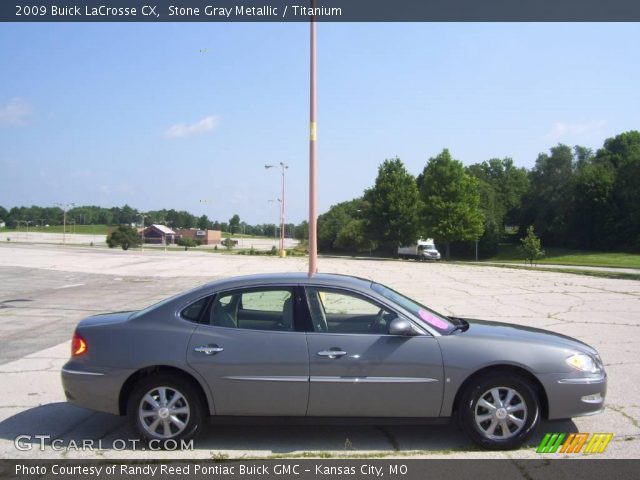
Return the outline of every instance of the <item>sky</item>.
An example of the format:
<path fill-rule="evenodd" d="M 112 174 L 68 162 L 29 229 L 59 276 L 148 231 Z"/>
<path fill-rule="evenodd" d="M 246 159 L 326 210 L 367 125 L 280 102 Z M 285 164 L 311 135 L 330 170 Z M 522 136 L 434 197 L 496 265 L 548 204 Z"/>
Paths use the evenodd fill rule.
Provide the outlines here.
<path fill-rule="evenodd" d="M 109 207 L 127 204 L 142 211 L 174 208 L 226 222 L 235 213 L 250 224 L 278 222 L 278 205 L 270 200 L 280 197 L 280 170 L 263 168 L 265 164 L 286 163 L 286 221 L 298 223 L 308 216 L 309 28 L 305 23 L 186 23 L 4 24 L 0 32 L 0 205 L 5 207 L 70 203 Z M 599 148 L 606 138 L 640 127 L 640 24 L 574 23 L 319 23 L 318 28 L 318 211 L 322 213 L 334 204 L 355 198 L 373 185 L 380 162 L 399 156 L 413 175 L 420 174 L 429 158 L 446 148 L 465 165 L 509 156 L 517 166 L 532 168 L 538 154 L 559 143 Z"/>

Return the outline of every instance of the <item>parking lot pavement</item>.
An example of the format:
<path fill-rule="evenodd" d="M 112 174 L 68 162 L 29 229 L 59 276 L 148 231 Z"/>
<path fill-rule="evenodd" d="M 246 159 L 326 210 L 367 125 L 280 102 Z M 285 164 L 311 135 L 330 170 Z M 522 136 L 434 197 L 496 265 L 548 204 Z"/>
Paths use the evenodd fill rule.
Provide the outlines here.
<path fill-rule="evenodd" d="M 276 271 L 307 271 L 306 258 L 253 257 L 193 252 L 128 252 L 69 247 L 0 245 L 0 381 L 4 387 L 5 400 L 0 404 L 0 455 L 4 458 L 69 458 L 86 457 L 129 458 L 211 458 L 284 455 L 295 456 L 305 452 L 343 456 L 369 454 L 378 455 L 459 458 L 539 458 L 533 447 L 545 432 L 612 432 L 615 436 L 603 456 L 607 458 L 638 458 L 640 454 L 640 355 L 637 348 L 640 338 L 640 282 L 547 272 L 398 261 L 319 259 L 320 270 L 362 276 L 383 282 L 447 314 L 510 322 L 544 328 L 573 336 L 595 346 L 601 353 L 610 378 L 605 413 L 596 416 L 543 424 L 529 447 L 512 452 L 486 452 L 477 450 L 454 426 L 330 427 L 272 426 L 210 426 L 196 442 L 194 452 L 152 452 L 134 450 L 129 443 L 122 452 L 120 440 L 132 438 L 123 418 L 84 410 L 65 404 L 58 371 L 69 355 L 68 339 L 76 322 L 84 316 L 102 311 L 136 309 L 210 279 L 232 275 Z M 50 440 L 61 437 L 64 444 L 79 445 L 82 440 L 101 440 L 102 451 L 56 450 Z M 31 450 L 18 450 L 13 443 L 17 435 L 30 435 Z M 40 452 L 37 435 L 50 435 L 44 452 Z"/>

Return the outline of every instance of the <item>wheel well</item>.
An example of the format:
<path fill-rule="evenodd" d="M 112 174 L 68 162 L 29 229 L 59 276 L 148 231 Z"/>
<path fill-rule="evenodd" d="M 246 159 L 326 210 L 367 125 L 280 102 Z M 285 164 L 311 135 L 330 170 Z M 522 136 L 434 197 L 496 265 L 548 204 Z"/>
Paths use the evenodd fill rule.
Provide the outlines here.
<path fill-rule="evenodd" d="M 518 375 L 528 381 L 531 385 L 539 400 L 542 416 L 544 419 L 548 418 L 548 399 L 544 388 L 538 379 L 530 372 L 523 368 L 511 365 L 491 365 L 475 372 L 466 379 L 457 391 L 454 401 L 452 415 L 456 416 L 458 412 L 459 403 L 463 393 L 468 386 L 477 379 L 488 374 L 495 374 L 500 372 Z"/>
<path fill-rule="evenodd" d="M 190 373 L 175 367 L 160 365 L 143 368 L 135 372 L 126 380 L 121 389 L 119 397 L 119 415 L 126 415 L 126 409 L 129 396 L 137 383 L 143 378 L 147 376 L 159 373 L 173 373 L 178 375 L 191 383 L 201 397 L 208 416 L 210 414 L 209 405 L 206 395 L 201 385 Z"/>

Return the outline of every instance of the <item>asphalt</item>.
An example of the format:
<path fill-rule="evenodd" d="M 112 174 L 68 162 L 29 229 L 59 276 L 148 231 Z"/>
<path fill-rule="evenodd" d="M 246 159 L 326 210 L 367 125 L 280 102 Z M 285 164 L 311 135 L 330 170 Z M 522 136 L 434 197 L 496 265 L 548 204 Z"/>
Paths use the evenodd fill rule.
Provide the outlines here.
<path fill-rule="evenodd" d="M 239 256 L 198 252 L 140 252 L 59 246 L 0 244 L 0 379 L 5 397 L 0 405 L 0 457 L 5 458 L 227 458 L 310 455 L 347 457 L 357 455 L 429 458 L 540 458 L 533 448 L 545 432 L 614 432 L 614 437 L 602 458 L 640 458 L 640 354 L 637 349 L 640 338 L 640 282 L 551 272 L 404 261 L 353 260 L 332 258 L 320 259 L 320 271 L 350 274 L 379 280 L 447 314 L 488 319 L 544 328 L 579 338 L 599 349 L 610 378 L 605 412 L 595 416 L 543 424 L 529 446 L 513 452 L 486 452 L 477 450 L 455 426 L 334 426 L 314 427 L 292 426 L 211 426 L 196 440 L 194 451 L 152 452 L 134 449 L 128 442 L 124 451 L 120 440 L 134 438 L 123 418 L 73 407 L 65 402 L 58 374 L 69 354 L 69 339 L 76 321 L 92 313 L 139 308 L 208 280 L 232 275 L 276 271 L 307 271 L 307 259 Z M 58 449 L 49 441 L 42 452 L 36 434 L 61 439 L 66 448 Z M 30 435 L 29 450 L 17 449 L 13 440 L 19 435 Z M 86 440 L 94 440 L 95 451 L 80 451 L 72 447 Z"/>

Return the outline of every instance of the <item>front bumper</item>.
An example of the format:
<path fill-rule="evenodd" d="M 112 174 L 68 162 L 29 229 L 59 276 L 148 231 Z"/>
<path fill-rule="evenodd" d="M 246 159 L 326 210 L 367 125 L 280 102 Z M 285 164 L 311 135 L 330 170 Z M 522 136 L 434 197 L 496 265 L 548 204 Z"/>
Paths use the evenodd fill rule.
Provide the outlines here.
<path fill-rule="evenodd" d="M 119 398 L 121 388 L 131 372 L 106 368 L 88 368 L 71 360 L 64 365 L 61 372 L 62 385 L 68 402 L 79 407 L 120 415 Z"/>
<path fill-rule="evenodd" d="M 570 374 L 548 374 L 539 376 L 548 397 L 548 419 L 553 420 L 570 418 L 580 416 L 596 414 L 604 409 L 607 386 L 607 378 L 605 373 L 586 377 L 575 376 Z"/>

